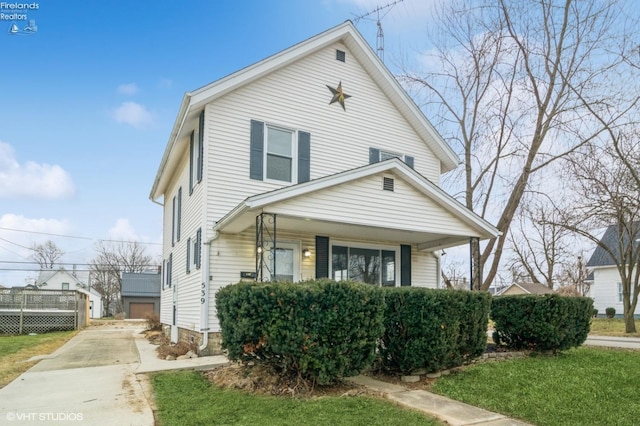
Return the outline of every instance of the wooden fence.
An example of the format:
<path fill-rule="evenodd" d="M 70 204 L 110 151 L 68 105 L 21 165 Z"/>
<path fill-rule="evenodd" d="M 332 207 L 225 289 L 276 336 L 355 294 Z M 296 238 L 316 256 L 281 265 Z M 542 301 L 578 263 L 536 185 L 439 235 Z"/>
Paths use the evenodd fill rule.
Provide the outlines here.
<path fill-rule="evenodd" d="M 17 289 L 9 288 L 0 290 L 0 334 L 17 334 L 42 333 L 50 331 L 71 330 L 83 328 L 88 325 L 89 317 L 88 310 L 90 305 L 87 294 L 72 290 Z"/>

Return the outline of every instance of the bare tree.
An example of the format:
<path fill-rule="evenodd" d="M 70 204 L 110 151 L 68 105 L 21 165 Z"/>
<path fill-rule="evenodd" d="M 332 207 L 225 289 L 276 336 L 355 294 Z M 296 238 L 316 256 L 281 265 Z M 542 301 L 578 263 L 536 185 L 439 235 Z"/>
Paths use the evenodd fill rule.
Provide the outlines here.
<path fill-rule="evenodd" d="M 585 297 L 590 295 L 590 282 L 588 278 L 592 271 L 586 267 L 586 262 L 583 255 L 581 254 L 576 257 L 576 261 L 570 264 L 564 266 L 559 276 L 559 287 L 558 291 L 566 295 L 573 295 Z"/>
<path fill-rule="evenodd" d="M 613 53 L 625 36 L 620 25 L 620 9 L 615 2 L 556 0 L 487 0 L 483 2 L 445 2 L 438 16 L 440 25 L 433 26 L 433 39 L 436 46 L 428 56 L 432 69 L 418 74 L 405 71 L 400 79 L 415 91 L 423 91 L 440 122 L 442 130 L 464 159 L 463 176 L 451 178 L 454 189 L 463 182 L 461 190 L 466 207 L 495 223 L 502 235 L 489 241 L 482 247 L 478 242 L 472 243 L 474 268 L 473 287 L 486 290 L 495 278 L 507 245 L 513 220 L 535 174 L 591 141 L 602 132 L 602 126 L 586 125 L 583 119 L 590 114 L 582 99 L 606 103 L 615 99 L 609 91 L 609 75 L 625 62 L 623 56 Z M 488 267 L 486 276 L 482 282 L 482 270 Z"/>
<path fill-rule="evenodd" d="M 559 214 L 553 203 L 546 205 L 540 202 L 536 204 L 531 203 L 523 204 L 517 216 L 517 224 L 510 232 L 510 242 L 513 254 L 511 265 L 512 270 L 518 271 L 518 275 L 527 277 L 529 282 L 537 283 L 545 285 L 550 289 L 554 289 L 555 282 L 559 281 L 562 273 L 574 257 L 571 252 L 570 247 L 575 247 L 575 242 L 572 237 L 573 233 L 560 224 Z"/>
<path fill-rule="evenodd" d="M 97 289 L 103 296 L 105 301 L 105 312 L 110 313 L 111 306 L 115 305 L 116 310 L 120 313 L 123 309 L 121 298 L 122 282 L 122 273 L 127 272 L 142 272 L 150 267 L 152 263 L 151 257 L 146 254 L 144 246 L 136 242 L 111 242 L 99 241 L 96 245 L 96 255 L 90 263 L 91 265 L 93 287 Z"/>
<path fill-rule="evenodd" d="M 51 240 L 47 240 L 44 244 L 38 244 L 34 243 L 31 248 L 33 252 L 30 257 L 39 265 L 41 269 L 53 269 L 56 263 L 64 256 L 64 252 Z"/>
<path fill-rule="evenodd" d="M 626 333 L 636 333 L 634 317 L 640 291 L 640 206 L 640 135 L 635 131 L 635 122 L 632 127 L 622 128 L 609 127 L 611 144 L 600 147 L 592 147 L 579 155 L 575 155 L 572 164 L 573 181 L 581 203 L 575 203 L 571 210 L 566 211 L 562 222 L 566 228 L 589 239 L 607 253 L 619 273 L 622 291 Z M 614 234 L 602 239 L 596 231 L 608 226 L 608 231 Z"/>

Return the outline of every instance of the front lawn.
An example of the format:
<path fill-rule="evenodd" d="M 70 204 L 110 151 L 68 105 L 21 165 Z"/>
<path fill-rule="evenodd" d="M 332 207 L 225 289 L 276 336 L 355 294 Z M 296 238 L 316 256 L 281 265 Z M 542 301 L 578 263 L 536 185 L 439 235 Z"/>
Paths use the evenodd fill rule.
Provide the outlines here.
<path fill-rule="evenodd" d="M 381 426 L 394 425 L 409 426 L 413 425 L 430 426 L 442 425 L 439 422 L 422 414 L 400 408 L 387 401 L 371 397 L 361 396 L 302 398 L 281 397 L 257 395 L 234 390 L 221 389 L 212 385 L 200 372 L 168 372 L 155 374 L 152 378 L 158 420 L 160 426 L 205 425 L 343 425 Z"/>
<path fill-rule="evenodd" d="M 630 425 L 637 424 L 640 417 L 640 367 L 640 351 L 632 351 L 583 347 L 571 350 L 556 356 L 533 356 L 529 358 L 477 365 L 467 368 L 462 372 L 438 379 L 430 390 L 436 393 L 480 407 L 524 420 L 537 425 Z"/>
<path fill-rule="evenodd" d="M 625 326 L 623 318 L 593 318 L 590 329 L 590 334 L 595 335 L 629 337 L 640 337 L 640 319 L 635 320 L 636 328 L 637 333 L 625 333 Z"/>
<path fill-rule="evenodd" d="M 34 356 L 49 354 L 53 352 L 77 334 L 77 331 L 63 331 L 32 335 L 0 335 L 0 388 L 5 386 L 36 363 L 37 362 L 23 362 Z"/>

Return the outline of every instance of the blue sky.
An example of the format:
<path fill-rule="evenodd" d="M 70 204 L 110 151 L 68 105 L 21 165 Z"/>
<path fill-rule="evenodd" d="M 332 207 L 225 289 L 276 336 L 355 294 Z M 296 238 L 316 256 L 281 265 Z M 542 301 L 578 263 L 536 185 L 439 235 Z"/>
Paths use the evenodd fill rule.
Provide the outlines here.
<path fill-rule="evenodd" d="M 356 16 L 390 2 L 370 0 L 191 1 L 48 0 L 16 3 L 38 4 L 37 10 L 9 10 L 11 1 L 1 2 L 0 44 L 3 57 L 0 84 L 0 286 L 22 285 L 36 273 L 8 269 L 33 269 L 28 263 L 31 245 L 51 239 L 66 252 L 62 262 L 84 264 L 92 258 L 94 244 L 100 239 L 135 240 L 145 243 L 149 254 L 155 256 L 160 253 L 162 209 L 147 198 L 184 92 L 191 91 Z M 405 0 L 391 8 L 382 21 L 385 34 L 385 58 L 388 65 L 423 42 L 432 1 Z M 376 21 L 361 20 L 357 26 L 372 46 L 376 47 Z M 23 30 L 33 18 L 38 31 L 27 35 Z M 10 14 L 27 15 L 28 20 L 5 18 Z M 9 29 L 15 23 L 21 32 L 10 34 Z"/>

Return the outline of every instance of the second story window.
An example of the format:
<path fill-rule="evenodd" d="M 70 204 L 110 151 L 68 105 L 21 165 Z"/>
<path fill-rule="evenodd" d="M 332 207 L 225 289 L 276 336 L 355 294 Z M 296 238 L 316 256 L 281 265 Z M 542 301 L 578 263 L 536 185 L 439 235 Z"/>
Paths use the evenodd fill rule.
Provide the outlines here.
<path fill-rule="evenodd" d="M 283 181 L 286 182 L 291 182 L 295 172 L 293 159 L 294 157 L 293 132 L 288 130 L 267 126 L 266 151 L 265 161 L 266 179 Z"/>
<path fill-rule="evenodd" d="M 409 167 L 414 168 L 414 157 L 403 154 L 398 153 L 377 148 L 370 147 L 369 150 L 369 162 L 370 164 L 391 159 L 392 158 L 397 158 L 401 160 L 406 163 Z"/>
<path fill-rule="evenodd" d="M 310 180 L 310 159 L 311 155 L 310 140 L 310 133 L 303 131 L 297 131 L 251 119 L 250 150 L 250 178 L 255 180 L 274 181 L 289 183 L 302 183 Z"/>

